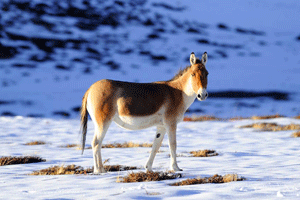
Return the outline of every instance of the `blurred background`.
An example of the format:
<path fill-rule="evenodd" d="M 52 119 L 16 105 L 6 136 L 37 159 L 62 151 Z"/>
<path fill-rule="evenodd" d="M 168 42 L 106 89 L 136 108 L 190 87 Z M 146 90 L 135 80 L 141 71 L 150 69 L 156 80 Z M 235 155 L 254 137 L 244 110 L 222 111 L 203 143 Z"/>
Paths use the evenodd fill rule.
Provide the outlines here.
<path fill-rule="evenodd" d="M 101 79 L 111 79 L 136 82 L 150 82 L 171 79 L 179 69 L 189 65 L 189 56 L 192 51 L 199 57 L 207 50 L 208 54 L 207 69 L 209 73 L 208 87 L 209 97 L 205 102 L 195 101 L 186 115 L 213 115 L 217 117 L 229 117 L 279 114 L 287 116 L 300 115 L 300 15 L 300 2 L 296 0 L 275 0 L 271 1 L 245 0 L 218 1 L 150 0 L 46 0 L 0 0 L 0 116 L 13 116 L 73 118 L 79 118 L 79 111 L 82 97 L 91 84 Z"/>

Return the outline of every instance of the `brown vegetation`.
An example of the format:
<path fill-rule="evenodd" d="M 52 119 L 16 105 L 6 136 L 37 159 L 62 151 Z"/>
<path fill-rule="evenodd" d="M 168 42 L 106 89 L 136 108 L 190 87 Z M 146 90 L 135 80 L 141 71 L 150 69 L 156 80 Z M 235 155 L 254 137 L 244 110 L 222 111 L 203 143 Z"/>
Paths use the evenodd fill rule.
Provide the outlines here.
<path fill-rule="evenodd" d="M 142 182 L 157 181 L 166 180 L 180 178 L 183 176 L 180 174 L 178 174 L 166 172 L 144 172 L 132 173 L 134 172 L 130 173 L 126 176 L 124 178 L 123 176 L 121 181 L 118 178 L 117 182 L 121 182 L 127 183 L 132 182 Z"/>
<path fill-rule="evenodd" d="M 24 144 L 26 145 L 42 145 L 47 144 L 43 141 L 34 141 L 30 142 Z"/>
<path fill-rule="evenodd" d="M 276 114 L 274 115 L 270 115 L 260 116 L 244 117 L 234 117 L 229 119 L 230 121 L 234 121 L 246 119 L 258 120 L 267 119 L 272 119 L 276 118 L 285 117 L 282 115 Z"/>
<path fill-rule="evenodd" d="M 174 183 L 175 184 L 171 184 L 171 186 L 181 186 L 188 185 L 199 184 L 216 183 L 225 183 L 235 181 L 241 181 L 246 180 L 245 178 L 241 177 L 239 177 L 235 174 L 229 174 L 222 176 L 217 174 L 215 175 L 210 177 L 200 178 L 189 179 Z"/>
<path fill-rule="evenodd" d="M 188 117 L 184 117 L 184 120 L 182 121 L 227 121 L 225 120 L 234 121 L 246 119 L 260 120 L 265 119 L 272 119 L 276 118 L 285 117 L 282 115 L 277 114 L 273 115 L 258 116 L 246 117 L 235 117 L 228 119 L 216 118 L 218 117 L 206 115 L 202 116 L 196 116 Z M 300 120 L 300 116 L 298 116 L 299 118 Z"/>
<path fill-rule="evenodd" d="M 40 162 L 45 162 L 46 160 L 39 157 L 30 156 L 20 157 L 14 157 L 8 156 L 10 157 L 1 157 L 0 160 L 0 166 L 6 165 L 21 164 L 35 163 Z"/>
<path fill-rule="evenodd" d="M 267 119 L 271 119 L 285 117 L 283 115 L 275 114 L 276 115 L 272 115 L 260 116 L 255 116 L 251 117 L 251 119 L 256 120 Z"/>
<path fill-rule="evenodd" d="M 184 120 L 182 121 L 218 121 L 222 119 L 218 118 L 217 118 L 213 116 L 204 115 L 206 116 L 196 116 L 188 117 L 184 117 Z"/>
<path fill-rule="evenodd" d="M 80 148 L 80 145 L 78 144 L 66 144 L 68 145 L 63 145 L 59 147 L 66 148 L 71 148 L 75 147 Z"/>
<path fill-rule="evenodd" d="M 292 137 L 296 137 L 294 138 L 299 137 L 300 137 L 300 131 L 296 132 L 295 131 L 292 135 Z"/>
<path fill-rule="evenodd" d="M 284 125 L 279 125 L 275 123 L 256 123 L 252 124 L 239 127 L 241 128 L 251 128 L 260 129 L 264 131 L 279 131 L 296 130 L 300 130 L 300 125 L 296 124 Z"/>
<path fill-rule="evenodd" d="M 35 171 L 29 175 L 56 175 L 83 174 L 88 174 L 93 173 L 93 168 L 89 168 L 85 169 L 83 167 L 74 165 L 70 165 L 66 166 L 62 165 L 63 166 L 55 166 L 44 169 L 37 171 Z M 119 171 L 134 170 L 138 168 L 136 167 L 128 166 L 114 165 L 105 165 L 104 167 L 106 171 L 115 172 L 115 171 Z"/>
<path fill-rule="evenodd" d="M 218 156 L 219 154 L 214 150 L 199 150 L 197 151 L 193 151 L 189 152 L 191 153 L 193 157 L 205 157 Z"/>

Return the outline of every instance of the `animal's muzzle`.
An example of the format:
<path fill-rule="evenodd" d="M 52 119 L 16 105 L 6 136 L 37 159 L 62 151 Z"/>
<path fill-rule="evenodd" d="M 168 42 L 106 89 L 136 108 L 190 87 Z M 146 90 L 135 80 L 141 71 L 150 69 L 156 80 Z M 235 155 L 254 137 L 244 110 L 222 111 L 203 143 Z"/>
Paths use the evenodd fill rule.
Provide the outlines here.
<path fill-rule="evenodd" d="M 203 101 L 206 100 L 207 96 L 208 98 L 208 94 L 206 90 L 202 90 L 201 92 L 197 94 L 197 98 L 199 101 Z"/>

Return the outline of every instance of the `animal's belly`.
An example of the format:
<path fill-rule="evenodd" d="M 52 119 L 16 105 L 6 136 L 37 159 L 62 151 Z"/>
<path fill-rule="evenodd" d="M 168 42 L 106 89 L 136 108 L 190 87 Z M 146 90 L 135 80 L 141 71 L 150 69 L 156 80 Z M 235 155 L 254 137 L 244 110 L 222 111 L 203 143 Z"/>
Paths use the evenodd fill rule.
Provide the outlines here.
<path fill-rule="evenodd" d="M 163 124 L 162 115 L 158 113 L 148 116 L 125 116 L 115 115 L 114 120 L 120 127 L 131 130 L 136 130 L 148 128 L 152 126 L 162 125 Z"/>

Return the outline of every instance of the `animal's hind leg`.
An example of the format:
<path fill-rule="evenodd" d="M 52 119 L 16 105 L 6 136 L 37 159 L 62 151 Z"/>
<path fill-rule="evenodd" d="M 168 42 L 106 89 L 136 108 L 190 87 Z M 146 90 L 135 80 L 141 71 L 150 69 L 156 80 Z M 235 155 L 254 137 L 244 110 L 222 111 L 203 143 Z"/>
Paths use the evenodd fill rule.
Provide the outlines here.
<path fill-rule="evenodd" d="M 92 141 L 92 146 L 94 162 L 94 173 L 96 174 L 100 173 L 104 173 L 106 172 L 102 163 L 101 150 L 102 142 L 108 129 L 110 124 L 111 124 L 111 121 L 109 121 L 102 124 L 99 124 L 95 123 L 95 130 L 94 137 Z"/>
<path fill-rule="evenodd" d="M 157 130 L 154 141 L 152 146 L 152 150 L 147 163 L 146 163 L 145 167 L 147 171 L 152 171 L 152 167 L 155 156 L 159 149 L 162 143 L 164 136 L 166 132 L 166 130 L 163 126 L 159 126 L 158 125 Z"/>

